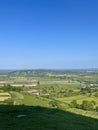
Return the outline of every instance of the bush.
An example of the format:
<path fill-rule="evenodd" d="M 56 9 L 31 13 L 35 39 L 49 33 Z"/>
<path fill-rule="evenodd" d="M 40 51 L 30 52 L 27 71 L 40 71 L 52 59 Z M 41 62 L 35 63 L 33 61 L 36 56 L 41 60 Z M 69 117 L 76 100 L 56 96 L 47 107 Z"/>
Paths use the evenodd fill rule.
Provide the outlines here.
<path fill-rule="evenodd" d="M 13 87 L 9 84 L 4 84 L 4 88 L 3 86 L 2 88 L 5 92 L 12 91 Z"/>
<path fill-rule="evenodd" d="M 82 109 L 85 110 L 94 110 L 94 103 L 93 105 L 92 101 L 83 100 L 83 101 L 81 105 Z"/>
<path fill-rule="evenodd" d="M 98 97 L 98 91 L 97 94 L 96 92 L 94 96 L 97 97 Z"/>
<path fill-rule="evenodd" d="M 21 87 L 14 87 L 9 84 L 3 84 L 5 85 L 1 88 L 6 92 L 11 91 L 15 91 L 19 92 L 23 90 L 23 88 Z"/>
<path fill-rule="evenodd" d="M 81 105 L 77 104 L 76 108 L 81 109 Z"/>
<path fill-rule="evenodd" d="M 58 102 L 56 101 L 50 101 L 49 104 L 50 107 L 57 107 L 58 106 Z"/>
<path fill-rule="evenodd" d="M 71 107 L 75 107 L 76 109 L 77 105 L 77 101 L 76 100 L 72 100 L 74 101 L 71 101 L 70 105 Z"/>
<path fill-rule="evenodd" d="M 96 101 L 92 100 L 91 103 L 92 101 L 93 105 L 96 105 Z"/>
<path fill-rule="evenodd" d="M 98 113 L 98 106 L 96 106 L 96 110 Z"/>

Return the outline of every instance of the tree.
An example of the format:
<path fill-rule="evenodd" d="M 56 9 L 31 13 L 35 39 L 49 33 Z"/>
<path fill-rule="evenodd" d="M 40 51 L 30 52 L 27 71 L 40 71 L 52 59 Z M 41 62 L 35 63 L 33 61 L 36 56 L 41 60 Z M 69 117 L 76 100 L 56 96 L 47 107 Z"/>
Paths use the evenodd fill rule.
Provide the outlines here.
<path fill-rule="evenodd" d="M 4 84 L 4 87 L 1 88 L 5 91 L 12 91 L 13 90 L 13 86 L 12 86 L 9 84 Z"/>
<path fill-rule="evenodd" d="M 96 105 L 96 101 L 92 100 L 91 102 L 95 105 Z"/>
<path fill-rule="evenodd" d="M 58 105 L 57 101 L 50 101 L 49 104 L 51 107 L 57 107 Z"/>
<path fill-rule="evenodd" d="M 37 83 L 38 87 L 40 84 L 40 82 L 38 80 Z"/>
<path fill-rule="evenodd" d="M 70 103 L 71 107 L 75 107 L 76 109 L 77 105 L 77 101 L 76 100 L 72 100 L 74 101 L 71 101 L 71 105 Z"/>
<path fill-rule="evenodd" d="M 93 110 L 94 108 L 94 104 L 92 102 L 85 100 L 83 100 L 82 105 L 81 105 L 83 110 Z"/>
<path fill-rule="evenodd" d="M 98 91 L 97 94 L 96 92 L 94 96 L 97 97 L 98 97 Z"/>
<path fill-rule="evenodd" d="M 98 113 L 98 106 L 96 106 L 96 110 Z"/>

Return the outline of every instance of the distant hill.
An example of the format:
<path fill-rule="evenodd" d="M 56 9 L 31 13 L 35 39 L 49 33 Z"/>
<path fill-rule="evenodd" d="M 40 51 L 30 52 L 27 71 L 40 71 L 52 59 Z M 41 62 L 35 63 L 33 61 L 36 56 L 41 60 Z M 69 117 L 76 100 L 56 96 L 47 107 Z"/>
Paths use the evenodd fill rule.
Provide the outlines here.
<path fill-rule="evenodd" d="M 13 71 L 11 70 L 0 70 L 0 75 L 7 75 L 11 72 Z"/>
<path fill-rule="evenodd" d="M 34 76 L 34 77 L 38 76 L 42 76 L 57 75 L 72 74 L 86 75 L 87 73 L 87 75 L 94 74 L 98 74 L 98 69 L 80 69 L 66 70 L 57 70 L 55 69 L 51 70 L 53 69 L 47 70 L 49 69 L 45 70 L 47 69 L 37 69 L 33 70 L 21 70 L 9 71 L 11 70 L 5 71 L 1 71 L 4 75 L 4 73 L 8 73 L 10 76 Z"/>

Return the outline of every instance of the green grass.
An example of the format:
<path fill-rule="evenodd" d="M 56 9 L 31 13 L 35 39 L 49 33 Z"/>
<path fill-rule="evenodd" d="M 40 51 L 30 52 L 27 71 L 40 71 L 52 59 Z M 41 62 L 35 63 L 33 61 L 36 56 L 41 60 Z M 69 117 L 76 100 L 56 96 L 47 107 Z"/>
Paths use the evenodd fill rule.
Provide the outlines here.
<path fill-rule="evenodd" d="M 67 111 L 77 114 L 89 117 L 93 118 L 98 119 L 98 112 L 94 111 L 86 111 L 81 109 L 73 108 L 70 108 L 66 109 Z"/>
<path fill-rule="evenodd" d="M 4 105 L 0 106 L 0 130 L 97 130 L 98 128 L 98 120 L 75 114 L 74 114 L 70 112 L 57 109 L 52 109 L 43 107 L 25 106 L 13 106 Z M 26 116 L 24 117 L 18 118 L 17 116 L 21 114 L 23 114 Z"/>
<path fill-rule="evenodd" d="M 21 105 L 22 104 L 30 106 L 42 106 L 46 107 L 44 106 L 48 107 L 49 106 L 49 102 L 52 100 L 49 99 L 37 96 L 36 95 L 23 92 L 18 93 L 20 92 L 10 92 L 11 94 L 11 98 L 14 102 L 14 105 Z"/>
<path fill-rule="evenodd" d="M 77 101 L 80 105 L 83 100 L 88 100 L 90 101 L 95 99 L 98 106 L 98 99 L 95 97 L 94 96 L 88 97 L 87 94 L 83 95 L 81 94 L 80 96 L 79 84 L 77 83 L 71 84 L 73 83 L 59 84 L 52 84 L 53 82 L 51 81 L 49 81 L 50 84 L 41 84 L 35 89 L 39 89 L 43 92 L 51 94 L 50 97 L 49 96 L 50 99 L 43 97 L 42 97 L 27 93 L 26 91 L 22 92 L 14 92 L 16 91 L 11 92 L 10 91 L 12 100 L 13 98 L 14 104 L 13 106 L 9 105 L 0 105 L 0 130 L 97 130 L 98 128 L 98 116 L 97 118 L 98 113 L 94 111 L 86 111 L 74 108 L 68 108 L 71 106 L 67 105 L 73 100 L 77 100 Z M 59 98 L 58 94 L 60 94 L 57 92 L 62 92 L 66 93 L 70 90 L 74 90 L 72 91 L 77 95 L 72 95 L 69 97 L 68 97 L 65 95 L 64 94 L 62 98 Z M 54 110 L 49 104 L 50 101 L 55 101 L 53 100 L 57 101 L 58 105 L 57 105 Z M 19 115 L 22 114 L 27 115 L 24 117 L 20 118 L 16 117 Z M 53 97 L 51 95 L 54 94 Z M 46 79 L 46 82 L 49 82 L 47 81 Z M 61 93 L 60 93 L 61 95 L 63 94 Z M 46 89 L 47 91 L 44 90 Z"/>
<path fill-rule="evenodd" d="M 52 81 L 51 84 L 42 84 L 38 87 L 44 88 L 48 88 L 52 86 L 56 89 L 62 89 L 60 88 L 67 89 L 77 89 L 78 88 L 80 84 L 76 83 L 72 83 L 60 84 L 55 84 L 57 83 L 53 84 L 52 85 Z"/>
<path fill-rule="evenodd" d="M 72 100 L 76 100 L 78 104 L 81 104 L 83 100 L 91 101 L 93 101 L 91 100 L 96 101 L 96 105 L 98 105 L 98 98 L 93 96 L 90 97 L 86 95 L 78 95 L 74 96 L 61 98 L 56 99 L 59 101 L 62 101 L 66 103 L 70 103 Z"/>
<path fill-rule="evenodd" d="M 77 96 L 66 97 L 62 98 L 58 98 L 57 100 L 69 103 L 73 100 L 82 100 L 87 98 L 87 96 L 83 95 L 75 95 Z"/>
<path fill-rule="evenodd" d="M 46 107 L 44 106 L 48 107 L 49 105 L 49 101 L 51 100 L 47 99 L 33 95 L 34 94 L 23 94 L 24 98 L 22 101 L 23 104 L 25 105 L 38 106 L 43 106 Z"/>

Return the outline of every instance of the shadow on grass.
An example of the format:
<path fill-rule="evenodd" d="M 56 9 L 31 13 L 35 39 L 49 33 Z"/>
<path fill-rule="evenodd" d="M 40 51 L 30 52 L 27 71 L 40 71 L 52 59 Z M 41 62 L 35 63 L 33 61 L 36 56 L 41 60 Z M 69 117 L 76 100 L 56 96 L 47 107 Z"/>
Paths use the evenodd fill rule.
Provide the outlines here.
<path fill-rule="evenodd" d="M 37 106 L 38 107 L 28 106 L 24 106 L 22 105 L 18 106 L 4 105 L 0 105 L 0 130 L 98 130 L 98 120 L 83 116 L 78 115 L 68 112 L 56 109 L 53 109 L 41 107 Z"/>

